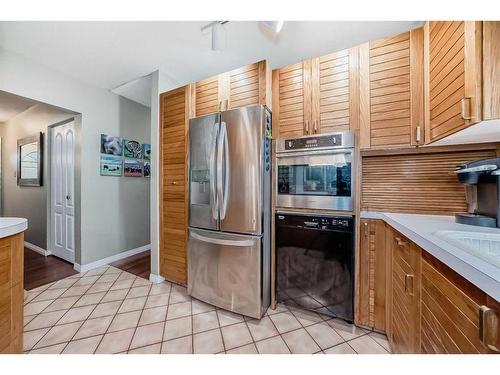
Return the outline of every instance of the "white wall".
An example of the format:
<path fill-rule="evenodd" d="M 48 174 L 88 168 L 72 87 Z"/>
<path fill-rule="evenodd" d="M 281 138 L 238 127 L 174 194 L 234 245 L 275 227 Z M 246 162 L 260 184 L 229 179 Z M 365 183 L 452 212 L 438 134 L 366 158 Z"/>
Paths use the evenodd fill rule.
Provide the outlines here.
<path fill-rule="evenodd" d="M 28 229 L 25 233 L 25 241 L 38 246 L 43 249 L 47 249 L 47 205 L 48 159 L 47 154 L 48 146 L 47 132 L 48 126 L 73 117 L 73 113 L 54 107 L 42 104 L 37 104 L 19 114 L 0 126 L 0 135 L 2 139 L 2 191 L 3 211 L 2 215 L 27 218 L 29 223 Z M 43 132 L 43 169 L 42 186 L 38 187 L 17 186 L 17 140 L 40 133 Z"/>
<path fill-rule="evenodd" d="M 99 172 L 99 158 L 100 154 L 99 141 L 101 133 L 128 137 L 128 131 L 140 141 L 146 140 L 149 136 L 148 125 L 151 120 L 147 115 L 150 111 L 145 107 L 139 109 L 138 105 L 120 97 L 104 89 L 87 84 L 29 60 L 21 56 L 0 48 L 0 89 L 12 93 L 71 110 L 82 114 L 81 139 L 81 203 L 81 249 L 82 255 L 81 264 L 86 264 L 130 249 L 149 244 L 149 222 L 142 220 L 141 231 L 136 227 L 138 222 L 136 209 L 142 205 L 135 200 L 125 196 L 126 192 L 130 192 L 138 182 L 131 182 L 126 178 L 100 177 Z M 143 114 L 140 121 L 136 119 L 129 123 L 135 110 Z M 149 188 L 140 190 L 149 202 Z M 144 128 L 143 138 L 138 138 L 138 133 L 140 128 Z M 146 178 L 141 180 L 146 188 L 150 184 Z M 145 211 L 149 217 L 146 204 Z"/>

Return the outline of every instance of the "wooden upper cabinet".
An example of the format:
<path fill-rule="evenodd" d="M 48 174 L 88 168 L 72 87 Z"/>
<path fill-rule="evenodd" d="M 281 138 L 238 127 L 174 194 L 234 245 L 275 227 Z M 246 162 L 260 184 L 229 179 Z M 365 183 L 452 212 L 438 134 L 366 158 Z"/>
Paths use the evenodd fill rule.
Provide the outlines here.
<path fill-rule="evenodd" d="M 483 25 L 483 120 L 500 119 L 500 21 L 484 21 Z"/>
<path fill-rule="evenodd" d="M 310 105 L 306 108 L 304 77 L 307 73 L 307 68 L 305 62 L 299 62 L 273 71 L 272 83 L 273 99 L 273 130 L 275 138 L 279 138 L 300 136 L 307 134 L 306 125 L 306 120 L 310 115 Z M 305 110 L 309 110 L 309 116 L 305 116 Z"/>
<path fill-rule="evenodd" d="M 432 21 L 426 23 L 424 35 L 425 67 L 426 125 L 426 143 L 430 143 L 454 133 L 480 121 L 482 117 L 482 79 L 481 75 L 482 53 L 482 27 L 481 22 L 471 21 Z"/>
<path fill-rule="evenodd" d="M 393 36 L 363 44 L 360 48 L 359 64 L 360 94 L 360 148 L 408 147 L 423 143 L 424 113 L 423 74 L 423 29 L 419 28 Z"/>
<path fill-rule="evenodd" d="M 263 60 L 228 72 L 217 75 L 195 83 L 195 116 L 200 116 L 220 111 L 242 107 L 255 104 L 261 104 L 266 105 L 271 108 L 270 98 L 271 84 L 271 73 L 265 60 Z"/>
<path fill-rule="evenodd" d="M 327 133 L 348 130 L 358 130 L 359 104 L 358 61 L 358 48 L 356 47 L 313 59 L 311 63 L 311 80 L 312 88 L 311 97 L 312 103 L 311 107 L 312 125 L 312 129 L 313 133 Z"/>
<path fill-rule="evenodd" d="M 277 69 L 273 71 L 273 118 L 276 138 L 292 137 L 322 133 L 327 133 L 358 128 L 358 47 L 311 59 Z"/>

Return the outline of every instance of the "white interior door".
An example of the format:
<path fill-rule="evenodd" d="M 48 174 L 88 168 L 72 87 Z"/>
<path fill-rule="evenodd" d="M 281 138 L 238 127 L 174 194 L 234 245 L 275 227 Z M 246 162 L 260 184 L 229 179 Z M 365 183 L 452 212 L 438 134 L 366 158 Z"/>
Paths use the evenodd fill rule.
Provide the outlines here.
<path fill-rule="evenodd" d="M 74 228 L 75 224 L 74 213 L 74 138 L 74 121 L 73 121 L 51 128 L 51 153 L 50 157 L 51 163 L 50 194 L 51 192 L 51 247 L 50 251 L 55 255 L 68 261 L 74 264 L 75 258 L 75 249 Z"/>

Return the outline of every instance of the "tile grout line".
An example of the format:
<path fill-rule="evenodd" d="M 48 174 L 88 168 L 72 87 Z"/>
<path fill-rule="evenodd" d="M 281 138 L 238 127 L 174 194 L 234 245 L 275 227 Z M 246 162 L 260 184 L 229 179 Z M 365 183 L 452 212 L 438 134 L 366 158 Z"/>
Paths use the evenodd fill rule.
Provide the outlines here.
<path fill-rule="evenodd" d="M 161 340 L 160 345 L 160 354 L 162 354 L 164 338 L 165 336 L 166 325 L 168 314 L 169 308 L 169 304 L 172 291 L 172 286 L 170 283 L 169 294 L 167 301 L 167 309 L 164 322 Z M 158 285 L 162 284 L 160 283 L 161 284 L 156 284 Z M 147 303 L 147 300 L 146 301 Z"/>

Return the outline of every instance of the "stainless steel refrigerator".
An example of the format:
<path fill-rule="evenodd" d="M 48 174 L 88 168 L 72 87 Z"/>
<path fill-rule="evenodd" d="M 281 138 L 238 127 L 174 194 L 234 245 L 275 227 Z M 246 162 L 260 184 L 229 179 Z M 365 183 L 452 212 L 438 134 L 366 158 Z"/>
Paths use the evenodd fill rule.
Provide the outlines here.
<path fill-rule="evenodd" d="M 270 304 L 271 194 L 270 178 L 271 168 L 271 114 L 265 106 L 255 105 L 190 119 L 189 127 L 189 197 L 188 282 L 188 293 L 193 297 L 224 309 L 255 318 L 261 318 Z"/>

